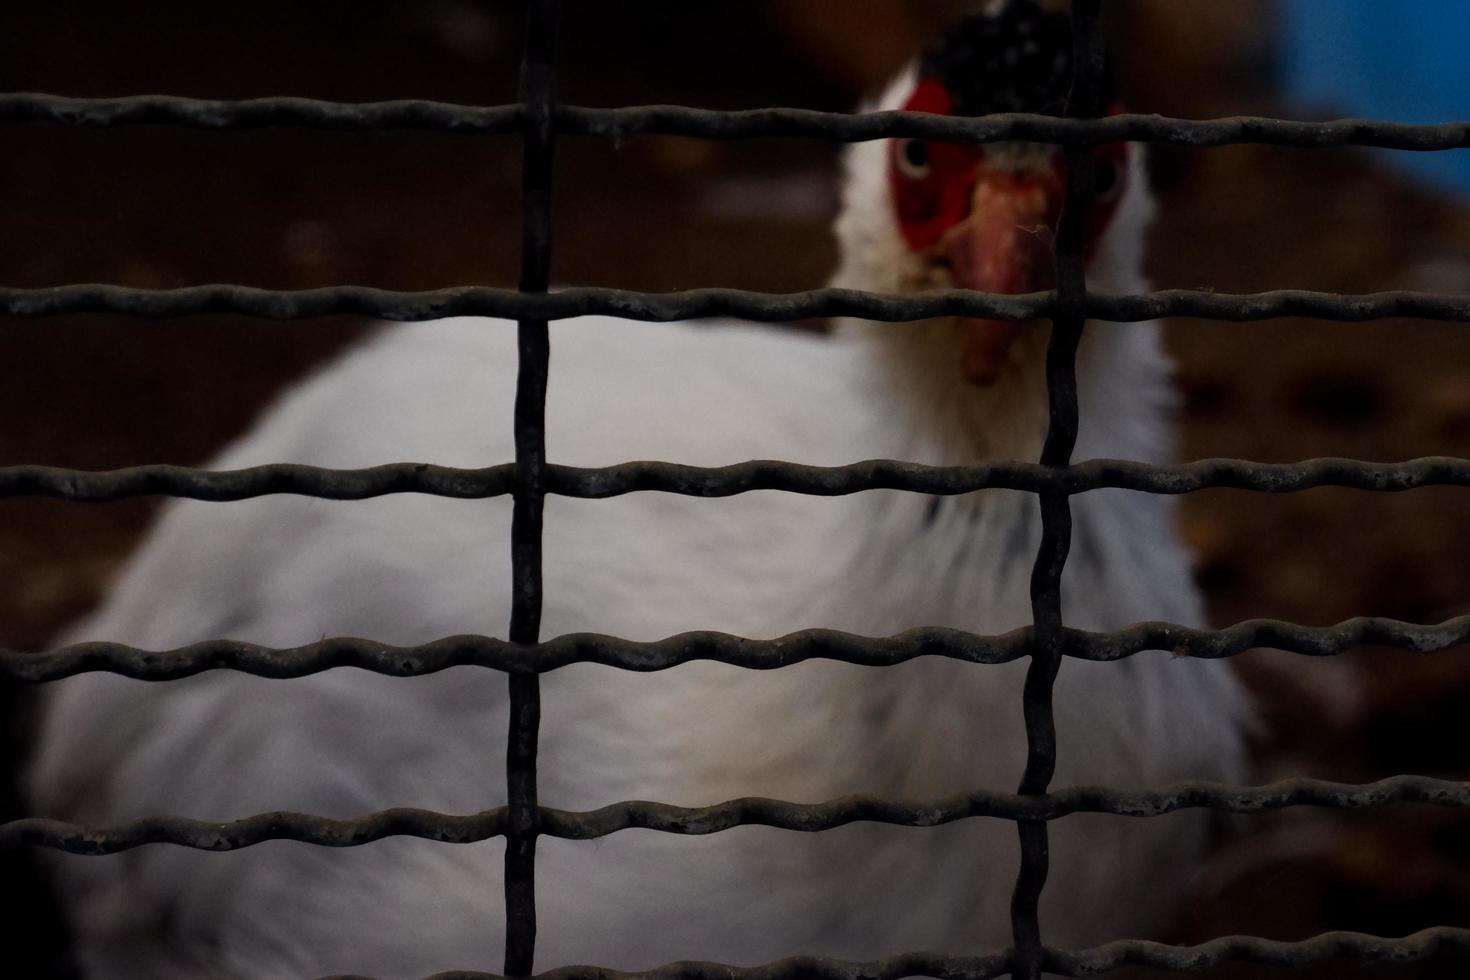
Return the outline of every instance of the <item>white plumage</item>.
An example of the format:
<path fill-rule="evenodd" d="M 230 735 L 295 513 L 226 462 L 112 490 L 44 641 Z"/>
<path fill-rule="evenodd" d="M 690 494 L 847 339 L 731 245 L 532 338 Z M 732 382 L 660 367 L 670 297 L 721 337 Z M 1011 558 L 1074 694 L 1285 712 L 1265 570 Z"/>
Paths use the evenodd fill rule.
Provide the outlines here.
<path fill-rule="evenodd" d="M 589 630 L 648 640 L 696 628 L 765 637 L 817 625 L 882 636 L 921 624 L 995 633 L 1029 623 L 1028 579 L 1040 532 L 1030 495 L 993 491 L 945 500 L 881 491 L 834 499 L 761 492 L 722 501 L 643 493 L 606 501 L 547 500 L 543 636 Z M 662 326 L 589 318 L 554 325 L 547 442 L 552 461 L 591 466 L 647 457 L 703 465 L 771 457 L 834 465 L 877 456 L 949 464 L 1037 456 L 1045 428 L 1044 325 L 1024 331 L 997 383 L 979 388 L 960 377 L 955 326 L 847 324 L 830 340 L 748 325 Z M 36 813 L 101 824 L 163 811 L 220 820 L 281 808 L 345 817 L 400 804 L 471 813 L 504 802 L 505 677 L 457 668 L 425 679 L 387 679 L 348 669 L 281 683 L 219 672 L 161 686 L 93 674 L 56 685 L 29 786 Z M 813 801 L 858 791 L 923 798 L 977 788 L 1013 790 L 1024 762 L 1020 664 L 989 668 L 930 659 L 880 671 L 819 662 L 762 674 L 702 663 L 647 676 L 582 665 L 545 676 L 540 802 L 579 810 L 629 798 L 701 805 L 744 794 Z M 976 819 L 934 830 L 864 826 L 808 835 L 748 827 L 700 839 L 631 830 L 597 842 L 540 841 L 538 969 L 583 961 L 633 970 L 684 957 L 750 964 L 804 951 L 859 960 L 922 947 L 964 954 L 1009 945 L 1007 906 L 1019 855 L 1012 824 Z M 500 969 L 502 843 L 467 846 L 392 840 L 340 851 L 277 842 L 226 855 L 155 846 L 110 858 L 57 857 L 63 895 L 90 976 L 286 978 L 348 972 L 411 978 L 446 969 Z M 279 646 L 353 634 L 407 645 L 461 632 L 503 635 L 509 615 L 509 500 L 469 502 L 402 496 L 348 504 L 295 498 L 171 506 L 102 609 L 70 634 L 161 649 L 220 635 Z M 512 459 L 513 324 L 464 319 L 389 328 L 281 400 L 256 430 L 213 463 L 222 469 L 284 460 L 347 468 L 409 458 L 470 467 Z M 1065 663 L 1055 692 L 1061 743 L 1057 784 L 1151 785 L 1187 778 L 1239 779 L 1244 702 L 1225 667 L 1149 653 L 1120 664 Z M 1152 821 L 1077 816 L 1053 824 L 1053 866 L 1041 913 L 1048 942 L 1079 945 L 1157 929 L 1205 846 L 1205 818 L 1186 814 Z M 1074 547 L 1063 583 L 1066 622 L 1099 630 L 1151 618 L 1199 624 L 1202 615 L 1166 498 L 1105 490 L 1074 498 Z M 1170 389 L 1155 325 L 1090 324 L 1079 356 L 1083 456 L 1165 459 Z M 884 143 L 852 150 L 837 285 L 901 292 L 931 277 L 898 237 L 887 195 Z M 1089 269 L 1095 289 L 1136 292 L 1149 203 L 1136 157 L 1133 181 Z M 913 83 L 906 76 L 885 102 L 897 106 Z"/>

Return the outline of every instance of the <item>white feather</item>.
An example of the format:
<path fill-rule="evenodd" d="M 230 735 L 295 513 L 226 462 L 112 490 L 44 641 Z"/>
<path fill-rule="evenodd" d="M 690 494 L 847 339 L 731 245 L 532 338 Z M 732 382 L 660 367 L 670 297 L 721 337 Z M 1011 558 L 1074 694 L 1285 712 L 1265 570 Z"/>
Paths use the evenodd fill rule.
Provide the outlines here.
<path fill-rule="evenodd" d="M 993 491 L 944 501 L 884 491 L 833 499 L 766 493 L 713 501 L 658 494 L 546 502 L 544 636 L 588 630 L 648 640 L 695 628 L 767 637 L 815 625 L 881 635 L 924 624 L 995 633 L 1029 622 L 1028 578 L 1040 531 L 1030 496 Z M 159 686 L 93 674 L 56 685 L 29 786 L 36 813 L 96 823 L 166 812 L 220 820 L 281 808 L 345 817 L 400 804 L 469 813 L 503 803 L 505 678 L 458 668 L 412 681 L 343 670 L 281 683 L 220 672 Z M 1022 340 L 1000 382 L 982 390 L 962 383 L 948 325 L 850 325 L 832 340 L 728 322 L 696 329 L 589 318 L 554 325 L 547 445 L 553 461 L 591 466 L 644 457 L 704 465 L 767 457 L 836 464 L 880 456 L 939 463 L 1037 456 L 1045 428 L 1041 327 Z M 697 805 L 748 794 L 814 801 L 859 791 L 923 798 L 977 788 L 1013 790 L 1025 758 L 1020 695 L 1024 664 L 988 668 L 930 659 L 883 671 L 817 662 L 763 674 L 701 663 L 650 676 L 580 665 L 545 676 L 540 802 L 574 809 L 639 798 Z M 1012 826 L 978 819 L 932 830 L 859 826 L 809 836 L 750 827 L 698 839 L 631 830 L 597 842 L 540 841 L 538 968 L 586 961 L 632 970 L 686 957 L 750 964 L 805 951 L 861 960 L 919 947 L 963 954 L 1008 946 L 1007 904 L 1019 857 Z M 338 851 L 280 842 L 223 855 L 156 846 L 109 858 L 56 858 L 84 962 L 93 977 L 295 977 L 348 971 L 397 978 L 501 965 L 501 846 L 394 840 Z M 402 496 L 348 504 L 295 498 L 171 505 L 101 610 L 69 635 L 166 648 L 218 635 L 288 646 L 344 633 L 409 644 L 457 633 L 503 635 L 509 615 L 509 503 Z M 289 394 L 216 467 L 287 461 L 348 468 L 407 458 L 471 467 L 512 459 L 513 324 L 463 319 L 391 328 Z M 1187 778 L 1239 779 L 1244 701 L 1224 667 L 1151 653 L 1117 665 L 1065 663 L 1056 690 L 1061 759 L 1056 784 L 1152 785 Z M 1053 824 L 1053 866 L 1041 912 L 1047 941 L 1088 944 L 1159 928 L 1206 843 L 1200 815 L 1147 820 L 1077 816 Z M 1102 630 L 1149 618 L 1199 624 L 1202 616 L 1167 498 L 1105 490 L 1073 499 L 1077 532 L 1063 587 L 1067 623 Z M 1091 324 L 1081 348 L 1082 456 L 1166 459 L 1169 379 L 1154 325 Z M 837 285 L 900 291 L 912 263 L 885 208 L 883 143 L 853 148 Z M 1133 292 L 1149 206 L 1140 170 L 1091 271 L 1096 289 Z"/>

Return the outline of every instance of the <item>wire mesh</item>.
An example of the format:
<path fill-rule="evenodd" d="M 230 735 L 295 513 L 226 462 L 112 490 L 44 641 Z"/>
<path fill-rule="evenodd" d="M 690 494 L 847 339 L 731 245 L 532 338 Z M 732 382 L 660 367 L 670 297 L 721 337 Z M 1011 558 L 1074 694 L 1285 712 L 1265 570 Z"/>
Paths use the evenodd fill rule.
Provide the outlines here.
<path fill-rule="evenodd" d="M 489 108 L 406 100 L 353 106 L 290 97 L 223 102 L 160 96 L 82 100 L 41 94 L 0 94 L 0 124 L 43 123 L 82 126 L 157 124 L 210 128 L 415 129 L 522 136 L 523 251 L 520 289 L 461 288 L 408 294 L 349 285 L 284 293 L 225 284 L 153 291 L 96 284 L 0 291 L 0 313 L 18 318 L 105 311 L 150 318 L 227 313 L 280 320 L 353 313 L 403 321 L 473 314 L 517 319 L 520 354 L 513 463 L 470 471 L 414 462 L 347 471 L 281 464 L 223 473 L 173 466 L 143 466 L 103 473 L 36 466 L 0 467 L 0 497 L 37 495 L 90 503 L 154 494 L 225 502 L 281 492 L 341 500 L 407 492 L 466 498 L 512 495 L 513 612 L 508 641 L 468 635 L 411 647 L 340 638 L 284 650 L 216 639 L 165 652 L 90 642 L 39 655 L 0 652 L 0 677 L 42 683 L 96 670 L 163 682 L 218 668 L 283 679 L 348 665 L 394 676 L 416 676 L 464 664 L 505 671 L 510 689 L 506 806 L 463 817 L 404 807 L 344 820 L 275 812 L 219 824 L 162 815 L 104 828 L 33 817 L 0 825 L 0 844 L 32 844 L 80 854 L 111 854 L 154 842 L 222 852 L 278 839 L 345 848 L 396 835 L 459 843 L 505 837 L 506 977 L 532 973 L 536 931 L 535 856 L 538 835 L 585 840 L 637 827 L 696 836 L 752 824 L 813 833 L 863 820 L 918 828 L 973 818 L 1009 819 L 1018 827 L 1022 860 L 1012 899 L 1013 948 L 980 958 L 908 953 L 865 964 L 802 956 L 751 969 L 685 962 L 634 975 L 588 966 L 547 971 L 546 978 L 838 978 L 1091 976 L 1130 966 L 1198 973 L 1228 961 L 1299 967 L 1347 956 L 1365 963 L 1407 964 L 1470 948 L 1470 930 L 1442 926 L 1399 939 L 1333 932 L 1295 943 L 1231 936 L 1187 948 L 1128 939 L 1070 953 L 1046 946 L 1037 905 L 1046 879 L 1048 822 L 1078 812 L 1149 818 L 1187 808 L 1254 814 L 1298 805 L 1356 809 L 1404 802 L 1470 808 L 1470 784 L 1404 775 L 1361 786 L 1296 778 L 1253 788 L 1194 782 L 1130 792 L 1104 787 L 1049 788 L 1057 757 L 1051 688 L 1066 657 L 1113 662 L 1150 649 L 1218 659 L 1258 646 L 1327 657 L 1368 641 L 1411 653 L 1440 650 L 1470 641 L 1470 616 L 1431 626 L 1365 617 L 1323 628 L 1259 619 L 1216 631 L 1147 622 L 1109 633 L 1079 632 L 1061 621 L 1060 580 L 1071 540 L 1070 496 L 1105 487 L 1174 495 L 1218 486 L 1281 494 L 1329 485 L 1390 492 L 1432 485 L 1470 486 L 1470 460 L 1435 457 L 1388 465 L 1336 458 L 1275 465 L 1219 458 L 1170 467 L 1115 460 L 1071 461 L 1079 425 L 1074 356 L 1086 320 L 1138 321 L 1178 315 L 1239 322 L 1297 315 L 1344 321 L 1401 317 L 1470 322 L 1470 297 L 1401 292 L 1348 296 L 1291 290 L 1241 296 L 1180 289 L 1126 297 L 1090 294 L 1084 271 L 1085 216 L 1092 193 L 1091 145 L 1123 139 L 1201 147 L 1250 142 L 1308 148 L 1354 145 L 1425 151 L 1470 147 L 1470 123 L 1417 126 L 1361 120 L 1309 122 L 1254 118 L 1195 121 L 1125 114 L 1100 120 L 1101 0 L 1074 0 L 1075 75 L 1064 118 L 1016 114 L 959 119 L 903 112 L 849 115 L 774 108 L 725 113 L 670 105 L 595 110 L 557 104 L 555 64 L 559 0 L 535 0 L 529 5 L 519 104 Z M 1063 145 L 1068 159 L 1066 203 L 1057 237 L 1058 288 L 1050 293 L 1004 296 L 953 290 L 904 298 L 832 289 L 778 296 L 712 288 L 663 295 L 591 288 L 550 292 L 552 164 L 560 135 L 615 137 L 644 133 L 723 139 L 790 137 L 853 141 L 909 136 L 980 142 L 1023 140 Z M 831 469 L 769 460 L 711 469 L 648 461 L 587 470 L 547 463 L 544 439 L 549 320 L 595 313 L 652 321 L 731 315 L 759 321 L 842 315 L 901 323 L 950 315 L 1054 322 L 1046 369 L 1050 423 L 1041 461 L 938 468 L 882 459 Z M 706 631 L 646 643 L 587 633 L 540 641 L 542 513 L 547 493 L 589 498 L 655 490 L 716 498 L 765 488 L 829 496 L 882 488 L 942 495 L 1005 487 L 1037 495 L 1043 533 L 1032 576 L 1033 626 L 992 638 L 932 627 L 878 639 L 815 629 L 764 642 Z M 812 805 L 751 798 L 696 808 L 627 801 L 584 813 L 540 807 L 535 793 L 540 673 L 578 662 L 653 672 L 698 659 L 768 670 L 818 657 L 882 667 L 926 655 L 989 665 L 1030 658 L 1024 692 L 1027 762 L 1016 793 L 973 792 L 930 802 L 859 796 Z M 439 978 L 496 976 L 460 971 Z"/>

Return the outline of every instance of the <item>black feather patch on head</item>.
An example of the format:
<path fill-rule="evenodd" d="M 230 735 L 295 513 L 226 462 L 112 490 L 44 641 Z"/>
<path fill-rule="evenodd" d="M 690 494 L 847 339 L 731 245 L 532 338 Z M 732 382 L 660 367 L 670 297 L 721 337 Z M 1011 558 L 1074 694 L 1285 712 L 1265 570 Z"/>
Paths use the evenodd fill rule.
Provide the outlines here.
<path fill-rule="evenodd" d="M 974 116 L 1007 112 L 1021 112 L 1062 115 L 1072 79 L 1073 43 L 1070 18 L 1066 13 L 1044 11 L 1035 0 L 1007 0 L 991 13 L 977 13 L 956 24 L 923 54 L 919 66 L 920 75 L 940 82 L 952 94 L 957 115 Z"/>

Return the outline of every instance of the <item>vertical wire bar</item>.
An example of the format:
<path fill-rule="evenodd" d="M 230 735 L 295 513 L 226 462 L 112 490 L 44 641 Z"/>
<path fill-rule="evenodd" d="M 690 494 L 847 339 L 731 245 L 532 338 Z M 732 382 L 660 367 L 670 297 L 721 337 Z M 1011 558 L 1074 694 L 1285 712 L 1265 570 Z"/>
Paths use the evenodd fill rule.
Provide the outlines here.
<path fill-rule="evenodd" d="M 545 489 L 545 406 L 550 352 L 547 320 L 528 319 L 518 322 L 518 376 L 514 410 L 516 484 L 512 526 L 512 613 L 508 636 L 513 643 L 534 644 L 539 640 L 542 600 L 542 532 Z M 523 131 L 522 209 L 523 217 L 522 260 L 519 288 L 524 293 L 544 293 L 549 289 L 552 228 L 551 203 L 556 134 L 556 80 L 554 64 L 560 0 L 530 0 L 520 78 Z M 513 672 L 509 677 L 509 725 L 506 770 L 509 815 L 504 871 L 506 925 L 504 971 L 508 977 L 532 974 L 537 926 L 535 896 L 535 853 L 540 821 L 536 776 L 540 713 L 539 676 Z"/>
<path fill-rule="evenodd" d="M 1043 465 L 1061 467 L 1070 464 L 1079 428 L 1075 357 L 1086 319 L 1085 249 L 1095 178 L 1092 154 L 1087 146 L 1066 149 L 1066 197 L 1055 248 L 1058 289 L 1058 306 L 1046 359 L 1049 425 L 1041 457 Z M 1066 645 L 1061 612 L 1061 579 L 1071 545 L 1072 521 L 1069 498 L 1065 491 L 1038 494 L 1042 530 L 1041 541 L 1030 584 L 1034 627 L 1030 662 L 1024 684 L 1023 705 L 1029 752 L 1018 793 L 1032 795 L 1045 793 L 1055 772 L 1057 750 L 1053 690 Z M 1011 903 L 1014 955 L 1011 976 L 1017 980 L 1040 980 L 1045 956 L 1039 920 L 1039 901 L 1049 870 L 1049 834 L 1045 821 L 1018 821 L 1021 862 Z M 1073 0 L 1074 76 L 1065 111 L 1070 118 L 1099 116 L 1104 54 L 1099 26 L 1101 0 Z"/>

